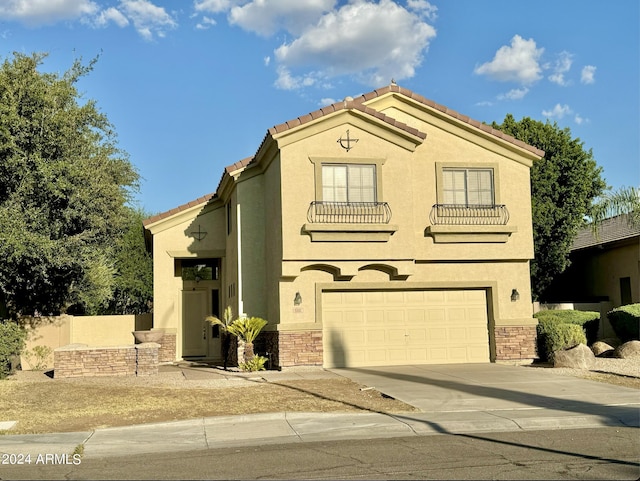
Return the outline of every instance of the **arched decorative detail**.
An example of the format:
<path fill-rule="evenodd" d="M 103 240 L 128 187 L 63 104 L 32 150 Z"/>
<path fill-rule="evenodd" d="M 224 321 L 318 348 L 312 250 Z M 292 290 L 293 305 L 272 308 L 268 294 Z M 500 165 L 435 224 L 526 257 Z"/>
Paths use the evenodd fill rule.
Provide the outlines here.
<path fill-rule="evenodd" d="M 370 270 L 374 270 L 382 272 L 388 275 L 390 280 L 405 280 L 410 276 L 406 275 L 398 274 L 398 268 L 391 265 L 385 264 L 368 264 L 363 266 L 358 269 L 359 271 Z"/>
<path fill-rule="evenodd" d="M 343 275 L 340 268 L 336 266 L 328 264 L 311 264 L 301 268 L 300 271 L 321 271 L 326 272 L 332 275 L 335 281 L 341 281 L 350 280 L 354 275 Z"/>

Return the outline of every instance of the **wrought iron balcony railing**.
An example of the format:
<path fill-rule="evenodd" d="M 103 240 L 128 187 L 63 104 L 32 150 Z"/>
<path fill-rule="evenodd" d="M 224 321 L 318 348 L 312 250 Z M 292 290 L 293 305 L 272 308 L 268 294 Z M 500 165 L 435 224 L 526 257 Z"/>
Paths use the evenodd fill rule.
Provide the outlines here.
<path fill-rule="evenodd" d="M 359 223 L 366 224 L 388 224 L 391 218 L 391 211 L 389 205 L 385 202 L 338 202 L 312 201 L 308 209 L 307 218 L 310 223 L 336 223 L 355 224 Z"/>
<path fill-rule="evenodd" d="M 505 205 L 483 205 L 435 204 L 432 208 L 429 216 L 432 225 L 507 225 L 509 218 L 509 213 Z"/>

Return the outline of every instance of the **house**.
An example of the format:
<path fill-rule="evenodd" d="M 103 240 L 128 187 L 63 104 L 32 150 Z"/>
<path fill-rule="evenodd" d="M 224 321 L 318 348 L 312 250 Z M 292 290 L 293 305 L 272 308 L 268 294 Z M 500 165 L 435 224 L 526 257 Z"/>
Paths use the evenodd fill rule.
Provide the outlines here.
<path fill-rule="evenodd" d="M 579 231 L 571 247 L 570 256 L 571 265 L 555 280 L 549 289 L 548 301 L 553 302 L 594 302 L 609 301 L 613 307 L 640 302 L 640 226 L 634 226 L 628 220 L 627 215 L 621 215 L 604 220 L 595 234 L 589 226 Z"/>
<path fill-rule="evenodd" d="M 257 352 L 268 352 L 275 366 L 320 365 L 327 367 L 418 363 L 529 362 L 535 357 L 535 321 L 532 316 L 529 262 L 533 255 L 529 168 L 544 152 L 394 84 L 329 106 L 270 128 L 255 154 L 226 168 L 215 192 L 144 221 L 152 245 L 154 261 L 154 327 L 176 335 L 176 359 L 220 359 L 220 333 L 203 319 L 231 305 L 235 315 L 259 316 L 269 320 Z"/>

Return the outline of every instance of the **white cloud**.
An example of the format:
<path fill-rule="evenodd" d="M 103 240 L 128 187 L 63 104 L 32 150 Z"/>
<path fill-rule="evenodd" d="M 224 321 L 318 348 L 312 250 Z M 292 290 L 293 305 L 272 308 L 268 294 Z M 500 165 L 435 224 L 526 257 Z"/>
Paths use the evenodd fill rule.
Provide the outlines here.
<path fill-rule="evenodd" d="M 274 54 L 280 67 L 278 71 L 280 76 L 276 83 L 279 88 L 296 88 L 313 78 L 317 80 L 343 75 L 353 75 L 366 84 L 377 86 L 387 84 L 392 78 L 399 80 L 412 77 L 422 60 L 423 53 L 428 48 L 429 42 L 436 34 L 435 29 L 417 16 L 390 0 L 380 0 L 378 4 L 357 0 L 325 14 L 316 25 L 307 29 L 296 39 L 279 47 Z M 311 67 L 318 69 L 312 74 L 303 74 L 298 77 L 292 75 L 292 68 L 306 69 Z"/>
<path fill-rule="evenodd" d="M 493 102 L 489 101 L 482 101 L 478 102 L 474 105 L 481 107 L 486 107 L 493 106 Z"/>
<path fill-rule="evenodd" d="M 239 0 L 196 0 L 194 3 L 194 9 L 198 12 L 202 12 L 217 13 L 226 12 L 234 6 L 243 2 Z"/>
<path fill-rule="evenodd" d="M 588 123 L 588 119 L 583 118 L 583 117 L 578 114 L 576 114 L 574 118 L 575 123 L 579 125 L 586 122 Z"/>
<path fill-rule="evenodd" d="M 529 88 L 524 87 L 519 89 L 513 89 L 506 93 L 507 94 L 502 94 L 498 96 L 498 100 L 518 100 L 523 98 L 529 92 Z"/>
<path fill-rule="evenodd" d="M 153 39 L 154 35 L 160 37 L 164 37 L 168 29 L 176 28 L 177 24 L 173 18 L 167 13 L 163 7 L 159 7 L 147 0 L 121 0 L 120 6 L 125 15 L 133 22 L 134 26 L 140 35 L 147 40 Z"/>
<path fill-rule="evenodd" d="M 571 83 L 565 79 L 564 75 L 570 70 L 573 60 L 573 55 L 568 52 L 564 51 L 559 54 L 559 55 L 554 65 L 552 74 L 548 77 L 550 81 L 557 84 L 561 86 L 566 86 Z"/>
<path fill-rule="evenodd" d="M 436 6 L 432 5 L 426 0 L 407 0 L 407 7 L 411 10 L 415 11 L 425 18 L 431 21 L 435 21 L 437 18 L 437 12 L 438 8 Z"/>
<path fill-rule="evenodd" d="M 287 68 L 283 66 L 279 66 L 277 69 L 278 77 L 275 83 L 275 86 L 283 90 L 294 90 L 306 87 L 310 87 L 318 82 L 313 73 L 310 73 L 299 76 L 293 76 Z"/>
<path fill-rule="evenodd" d="M 294 35 L 299 35 L 306 29 L 316 24 L 323 14 L 331 11 L 336 3 L 336 0 L 254 0 L 244 5 L 231 7 L 229 14 L 229 23 L 238 25 L 246 30 L 265 36 L 271 35 L 282 29 L 284 29 Z"/>
<path fill-rule="evenodd" d="M 265 56 L 264 58 L 264 62 L 265 66 L 269 66 L 269 65 L 271 61 L 271 57 L 269 56 Z"/>
<path fill-rule="evenodd" d="M 122 28 L 128 25 L 129 21 L 120 11 L 112 7 L 107 9 L 100 12 L 96 17 L 94 21 L 94 24 L 101 27 L 106 26 L 111 22 L 115 23 L 117 25 Z"/>
<path fill-rule="evenodd" d="M 510 46 L 503 46 L 499 48 L 491 62 L 487 62 L 475 68 L 474 73 L 481 75 L 487 75 L 494 80 L 503 81 L 514 81 L 524 85 L 528 85 L 534 83 L 542 77 L 541 72 L 542 68 L 538 62 L 544 51 L 544 48 L 537 48 L 536 43 L 533 39 L 525 40 L 517 34 L 512 38 Z"/>
<path fill-rule="evenodd" d="M 216 20 L 211 18 L 207 16 L 203 16 L 201 21 L 196 24 L 196 29 L 203 30 L 205 30 L 217 24 Z"/>
<path fill-rule="evenodd" d="M 337 102 L 337 100 L 332 98 L 322 98 L 319 103 L 320 108 L 321 107 L 324 107 L 330 105 L 331 105 Z"/>
<path fill-rule="evenodd" d="M 597 67 L 589 65 L 584 67 L 583 68 L 581 74 L 581 83 L 586 84 L 593 84 L 595 81 L 595 74 Z"/>
<path fill-rule="evenodd" d="M 95 14 L 99 9 L 98 5 L 92 0 L 2 0 L 0 7 L 0 20 L 18 21 L 29 26 L 36 26 L 55 23 L 66 20 L 74 20 L 81 17 Z"/>
<path fill-rule="evenodd" d="M 545 117 L 562 119 L 565 115 L 569 115 L 573 113 L 573 112 L 569 106 L 565 104 L 564 105 L 556 104 L 552 110 L 543 110 L 542 113 Z"/>

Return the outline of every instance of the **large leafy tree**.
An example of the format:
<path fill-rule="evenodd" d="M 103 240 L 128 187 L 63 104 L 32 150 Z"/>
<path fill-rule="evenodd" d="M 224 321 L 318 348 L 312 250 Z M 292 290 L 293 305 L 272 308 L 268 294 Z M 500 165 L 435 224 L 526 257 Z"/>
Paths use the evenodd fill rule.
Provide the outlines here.
<path fill-rule="evenodd" d="M 583 142 L 578 138 L 572 138 L 570 128 L 561 129 L 556 123 L 545 123 L 527 118 L 517 121 L 509 113 L 501 125 L 494 122 L 492 126 L 520 140 L 545 151 L 545 155 L 541 160 L 534 162 L 531 173 L 532 214 L 535 257 L 531 263 L 532 290 L 535 299 L 544 300 L 545 292 L 555 276 L 564 271 L 569 264 L 569 251 L 577 232 L 584 224 L 584 217 L 592 215 L 592 201 L 604 192 L 606 184 L 601 176 L 602 170 L 596 163 L 591 150 L 585 150 Z"/>
<path fill-rule="evenodd" d="M 98 311 L 102 314 L 139 314 L 148 312 L 152 309 L 153 289 L 153 258 L 146 248 L 143 225 L 142 220 L 150 216 L 140 209 L 128 209 L 127 213 L 125 229 L 122 235 L 114 241 L 114 258 L 115 276 L 113 284 L 113 291 L 108 303 Z"/>
<path fill-rule="evenodd" d="M 17 53 L 0 65 L 0 306 L 4 314 L 14 318 L 20 315 L 60 313 L 74 305 L 89 311 L 95 310 L 108 301 L 113 291 L 115 275 L 113 240 L 125 232 L 127 217 L 127 204 L 133 191 L 137 186 L 138 176 L 125 153 L 118 148 L 112 126 L 105 115 L 99 111 L 94 101 L 83 102 L 76 86 L 79 79 L 91 71 L 94 61 L 84 66 L 79 59 L 63 75 L 39 72 L 45 54 L 24 55 Z"/>

